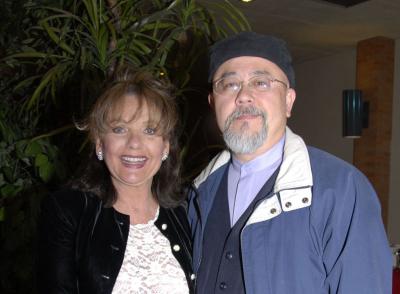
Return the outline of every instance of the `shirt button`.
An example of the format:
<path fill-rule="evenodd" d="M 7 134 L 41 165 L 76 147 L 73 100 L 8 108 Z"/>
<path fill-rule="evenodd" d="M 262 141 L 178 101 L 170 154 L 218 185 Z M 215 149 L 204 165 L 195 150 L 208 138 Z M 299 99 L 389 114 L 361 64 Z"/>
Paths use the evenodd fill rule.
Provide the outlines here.
<path fill-rule="evenodd" d="M 227 284 L 225 282 L 221 282 L 219 286 L 221 290 L 223 290 L 227 289 Z"/>
<path fill-rule="evenodd" d="M 119 247 L 116 246 L 111 244 L 112 245 L 110 245 L 112 250 L 119 251 Z"/>
<path fill-rule="evenodd" d="M 306 197 L 304 197 L 302 200 L 303 203 L 306 203 L 310 200 Z"/>
<path fill-rule="evenodd" d="M 275 209 L 277 208 L 272 208 L 270 211 L 271 214 L 275 214 L 277 210 Z"/>
<path fill-rule="evenodd" d="M 167 228 L 167 224 L 162 224 L 161 228 L 162 230 L 166 230 Z"/>
<path fill-rule="evenodd" d="M 177 244 L 173 246 L 173 250 L 177 252 L 178 251 L 180 251 L 180 246 Z"/>
<path fill-rule="evenodd" d="M 195 280 L 196 276 L 195 274 L 191 274 L 190 277 L 191 280 Z"/>
<path fill-rule="evenodd" d="M 288 208 L 291 207 L 292 203 L 290 202 L 286 202 L 285 206 Z"/>
<path fill-rule="evenodd" d="M 225 256 L 227 260 L 228 258 L 229 260 L 233 258 L 233 256 L 232 252 L 230 252 L 228 251 Z"/>

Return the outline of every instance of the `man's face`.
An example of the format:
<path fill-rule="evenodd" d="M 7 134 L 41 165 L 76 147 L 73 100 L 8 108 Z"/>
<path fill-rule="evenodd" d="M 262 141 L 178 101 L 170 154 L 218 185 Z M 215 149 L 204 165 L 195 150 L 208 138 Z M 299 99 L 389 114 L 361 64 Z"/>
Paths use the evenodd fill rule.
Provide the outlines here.
<path fill-rule="evenodd" d="M 209 102 L 215 110 L 218 126 L 223 133 L 225 142 L 239 160 L 248 161 L 267 151 L 270 147 L 277 143 L 284 133 L 287 119 L 290 115 L 295 98 L 295 91 L 286 87 L 289 83 L 286 76 L 278 66 L 264 58 L 244 56 L 230 59 L 225 62 L 219 67 L 214 76 L 214 91 L 209 96 Z M 240 91 L 234 91 L 216 90 L 215 81 L 220 81 L 219 89 L 232 89 L 241 84 Z"/>

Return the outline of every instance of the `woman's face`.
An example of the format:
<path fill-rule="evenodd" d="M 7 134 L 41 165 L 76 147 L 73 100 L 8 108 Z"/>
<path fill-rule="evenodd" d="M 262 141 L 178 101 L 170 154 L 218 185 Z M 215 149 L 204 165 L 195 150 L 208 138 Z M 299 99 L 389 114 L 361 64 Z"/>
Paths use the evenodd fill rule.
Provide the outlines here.
<path fill-rule="evenodd" d="M 118 190 L 134 187 L 146 188 L 150 189 L 153 177 L 157 172 L 161 166 L 163 154 L 168 154 L 169 148 L 169 144 L 155 128 L 157 122 L 150 122 L 149 110 L 145 102 L 142 105 L 141 109 L 132 121 L 132 116 L 136 113 L 139 103 L 136 95 L 126 95 L 123 100 L 119 120 L 111 122 L 107 131 L 96 141 L 96 151 L 97 153 L 100 149 L 103 153 L 104 160 L 110 172 L 114 186 Z"/>

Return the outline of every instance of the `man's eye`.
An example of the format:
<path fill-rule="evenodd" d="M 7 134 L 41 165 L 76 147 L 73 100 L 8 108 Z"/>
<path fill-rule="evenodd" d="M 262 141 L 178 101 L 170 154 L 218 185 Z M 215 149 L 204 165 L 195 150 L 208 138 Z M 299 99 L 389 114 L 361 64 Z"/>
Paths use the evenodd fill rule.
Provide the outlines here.
<path fill-rule="evenodd" d="M 269 89 L 270 87 L 270 82 L 267 80 L 261 79 L 257 79 L 252 82 L 252 83 L 255 88 L 262 89 Z"/>
<path fill-rule="evenodd" d="M 236 90 L 240 88 L 240 83 L 239 83 L 235 81 L 228 81 L 223 83 L 223 88 L 226 90 Z"/>
<path fill-rule="evenodd" d="M 120 134 L 125 133 L 126 129 L 122 127 L 115 127 L 112 129 L 113 133 Z"/>
<path fill-rule="evenodd" d="M 144 132 L 147 134 L 152 135 L 156 134 L 156 129 L 154 128 L 149 127 L 145 128 Z"/>

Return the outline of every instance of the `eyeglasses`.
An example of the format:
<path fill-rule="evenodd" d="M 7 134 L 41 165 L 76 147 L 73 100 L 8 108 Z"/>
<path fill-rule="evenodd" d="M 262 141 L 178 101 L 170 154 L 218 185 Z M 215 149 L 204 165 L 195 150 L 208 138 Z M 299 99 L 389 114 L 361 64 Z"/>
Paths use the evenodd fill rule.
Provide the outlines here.
<path fill-rule="evenodd" d="M 220 95 L 227 96 L 236 95 L 242 89 L 244 82 L 240 80 L 238 76 L 228 76 L 222 78 L 218 80 L 213 83 L 213 91 Z M 272 83 L 278 82 L 284 85 L 288 89 L 288 85 L 284 82 L 280 80 L 270 77 L 266 75 L 258 75 L 251 78 L 247 81 L 247 86 L 252 90 L 259 92 L 265 92 L 269 91 L 272 87 Z"/>

